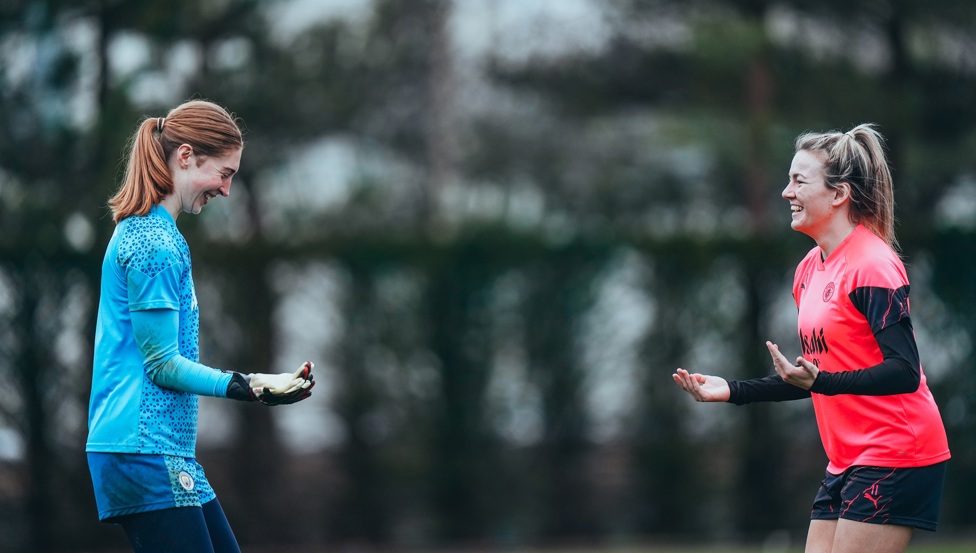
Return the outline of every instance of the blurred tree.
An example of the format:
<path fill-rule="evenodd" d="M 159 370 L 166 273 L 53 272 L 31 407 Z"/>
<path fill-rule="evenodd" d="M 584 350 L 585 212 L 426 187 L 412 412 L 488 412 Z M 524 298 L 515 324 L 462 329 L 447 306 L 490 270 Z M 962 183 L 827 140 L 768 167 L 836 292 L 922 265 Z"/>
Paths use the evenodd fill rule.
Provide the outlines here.
<path fill-rule="evenodd" d="M 590 424 L 586 406 L 587 370 L 581 363 L 580 314 L 588 311 L 593 302 L 594 282 L 604 262 L 607 251 L 574 244 L 562 251 L 555 251 L 527 267 L 524 273 L 529 286 L 525 297 L 526 354 L 530 381 L 539 391 L 541 401 L 542 435 L 534 451 L 534 476 L 542 507 L 539 523 L 543 539 L 582 539 L 598 533 L 601 523 L 595 506 L 589 500 L 595 493 L 587 467 L 594 446 L 589 439 Z"/>

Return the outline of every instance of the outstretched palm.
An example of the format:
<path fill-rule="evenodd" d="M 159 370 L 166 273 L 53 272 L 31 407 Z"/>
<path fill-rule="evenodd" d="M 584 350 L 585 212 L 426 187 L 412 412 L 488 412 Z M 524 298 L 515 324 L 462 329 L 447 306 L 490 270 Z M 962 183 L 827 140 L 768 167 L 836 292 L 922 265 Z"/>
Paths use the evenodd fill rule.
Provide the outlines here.
<path fill-rule="evenodd" d="M 721 402 L 728 401 L 730 394 L 730 388 L 727 381 L 720 377 L 695 373 L 690 373 L 683 369 L 677 369 L 676 373 L 672 375 L 675 382 L 691 395 L 696 401 L 703 402 Z"/>

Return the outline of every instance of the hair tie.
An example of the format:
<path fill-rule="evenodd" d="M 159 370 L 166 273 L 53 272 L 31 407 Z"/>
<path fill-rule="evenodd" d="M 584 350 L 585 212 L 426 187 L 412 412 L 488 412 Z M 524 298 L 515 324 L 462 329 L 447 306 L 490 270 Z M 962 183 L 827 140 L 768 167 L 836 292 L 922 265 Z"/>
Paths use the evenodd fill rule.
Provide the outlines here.
<path fill-rule="evenodd" d="M 162 132 L 164 124 L 165 118 L 166 117 L 158 117 L 157 120 L 157 131 Z"/>

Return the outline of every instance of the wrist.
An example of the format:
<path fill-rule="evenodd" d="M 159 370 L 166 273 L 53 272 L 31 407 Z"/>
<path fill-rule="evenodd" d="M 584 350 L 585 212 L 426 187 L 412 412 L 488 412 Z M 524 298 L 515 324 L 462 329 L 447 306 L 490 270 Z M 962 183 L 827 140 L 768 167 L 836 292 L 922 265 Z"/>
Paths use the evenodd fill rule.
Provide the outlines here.
<path fill-rule="evenodd" d="M 232 375 L 226 391 L 226 397 L 233 400 L 252 402 L 257 399 L 254 395 L 249 384 L 250 380 L 249 376 L 234 372 Z"/>
<path fill-rule="evenodd" d="M 826 392 L 829 386 L 829 376 L 822 376 L 824 375 L 823 371 L 818 370 L 813 375 L 813 380 L 808 390 L 814 393 L 822 393 Z"/>

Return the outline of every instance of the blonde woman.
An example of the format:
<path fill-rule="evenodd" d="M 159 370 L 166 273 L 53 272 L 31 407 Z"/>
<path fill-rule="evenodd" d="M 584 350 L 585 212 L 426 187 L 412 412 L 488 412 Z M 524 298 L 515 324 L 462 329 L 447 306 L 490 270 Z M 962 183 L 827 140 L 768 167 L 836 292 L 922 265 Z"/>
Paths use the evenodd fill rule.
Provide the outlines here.
<path fill-rule="evenodd" d="M 811 237 L 817 243 L 796 268 L 793 293 L 798 309 L 798 329 L 802 354 L 793 365 L 774 343 L 766 342 L 776 374 L 747 381 L 733 381 L 678 369 L 672 378 L 698 401 L 745 403 L 811 398 L 829 466 L 814 500 L 806 545 L 806 553 L 900 553 L 908 547 L 914 529 L 936 530 L 949 451 L 945 429 L 922 370 L 910 315 L 908 273 L 895 249 L 893 185 L 881 135 L 868 123 L 845 132 L 812 133 L 799 136 L 783 198 L 789 202 L 792 228 Z"/>

